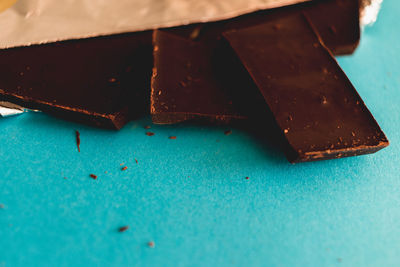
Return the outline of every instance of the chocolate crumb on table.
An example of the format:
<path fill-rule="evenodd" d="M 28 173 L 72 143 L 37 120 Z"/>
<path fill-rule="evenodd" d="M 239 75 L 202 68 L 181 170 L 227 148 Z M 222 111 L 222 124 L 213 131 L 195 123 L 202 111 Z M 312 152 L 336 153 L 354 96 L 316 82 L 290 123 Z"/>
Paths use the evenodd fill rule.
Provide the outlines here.
<path fill-rule="evenodd" d="M 146 132 L 146 135 L 149 136 L 153 136 L 155 134 L 152 132 Z"/>
<path fill-rule="evenodd" d="M 232 134 L 232 130 L 227 130 L 223 133 L 226 135 L 228 135 Z"/>
<path fill-rule="evenodd" d="M 118 231 L 120 232 L 124 232 L 128 230 L 129 228 L 129 226 L 123 226 L 119 228 Z"/>
<path fill-rule="evenodd" d="M 94 179 L 97 179 L 98 178 L 97 175 L 91 174 L 90 173 L 90 177 Z"/>
<path fill-rule="evenodd" d="M 128 168 L 129 167 L 125 166 L 120 170 L 124 171 L 128 169 Z"/>
<path fill-rule="evenodd" d="M 245 177 L 246 180 L 249 180 L 249 177 Z"/>
<path fill-rule="evenodd" d="M 150 129 L 152 127 L 148 125 L 147 125 L 143 127 L 145 128 L 143 129 Z"/>
<path fill-rule="evenodd" d="M 147 243 L 148 247 L 153 248 L 155 247 L 155 245 L 154 241 L 150 241 Z"/>
<path fill-rule="evenodd" d="M 135 161 L 137 165 L 138 163 L 138 161 L 135 157 Z"/>
<path fill-rule="evenodd" d="M 78 151 L 79 153 L 80 151 L 80 144 L 81 140 L 80 139 L 80 135 L 79 131 L 76 130 L 75 132 L 76 136 L 76 140 Z"/>
<path fill-rule="evenodd" d="M 174 136 L 170 136 L 169 139 L 176 139 L 178 137 Z"/>

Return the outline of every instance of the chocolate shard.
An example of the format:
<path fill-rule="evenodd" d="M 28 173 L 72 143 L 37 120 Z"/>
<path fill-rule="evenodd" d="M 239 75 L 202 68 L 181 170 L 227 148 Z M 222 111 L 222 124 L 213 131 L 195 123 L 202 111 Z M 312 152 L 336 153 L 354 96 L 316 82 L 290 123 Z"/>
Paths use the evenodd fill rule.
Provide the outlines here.
<path fill-rule="evenodd" d="M 360 36 L 360 0 L 335 0 L 321 1 L 315 1 L 315 2 L 304 10 L 308 17 L 316 28 L 325 45 L 329 48 L 334 55 L 352 54 L 359 44 Z"/>
<path fill-rule="evenodd" d="M 247 70 L 261 92 L 280 130 L 286 141 L 286 154 L 289 162 L 298 162 L 328 159 L 372 153 L 386 147 L 389 143 L 384 134 L 351 83 L 330 52 L 323 44 L 304 15 L 294 15 L 260 25 L 240 30 L 227 32 L 223 34 Z"/>
<path fill-rule="evenodd" d="M 254 92 L 255 86 L 239 62 L 235 64 L 242 69 L 236 70 L 232 61 L 234 55 L 224 57 L 223 52 L 217 56 L 213 55 L 219 50 L 216 46 L 205 45 L 200 42 L 193 42 L 157 29 L 153 34 L 154 52 L 154 65 L 151 83 L 151 112 L 153 123 L 168 124 L 196 118 L 205 118 L 225 122 L 237 119 L 243 119 L 252 109 L 245 111 L 241 109 L 242 102 L 238 100 L 237 92 L 242 92 L 247 89 Z M 217 58 L 219 62 L 225 62 L 224 66 L 218 66 L 218 62 L 214 62 Z"/>
<path fill-rule="evenodd" d="M 102 127 L 119 129 L 132 118 L 148 113 L 148 90 L 150 82 L 152 60 L 151 31 L 102 37 L 66 41 L 49 44 L 0 50 L 0 99 L 12 102 L 28 108 L 41 110 L 61 117 Z"/>

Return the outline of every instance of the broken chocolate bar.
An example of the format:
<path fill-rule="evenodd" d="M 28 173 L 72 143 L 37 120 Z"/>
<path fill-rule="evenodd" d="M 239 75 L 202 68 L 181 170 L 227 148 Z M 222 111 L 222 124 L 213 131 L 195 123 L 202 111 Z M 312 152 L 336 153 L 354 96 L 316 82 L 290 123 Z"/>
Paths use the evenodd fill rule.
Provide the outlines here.
<path fill-rule="evenodd" d="M 324 43 L 331 51 L 335 55 L 352 54 L 360 42 L 360 5 L 359 0 L 333 0 L 323 1 L 319 1 L 315 1 L 308 7 L 303 10 L 305 12 L 317 30 Z"/>
<path fill-rule="evenodd" d="M 154 39 L 155 53 L 155 70 L 153 78 L 151 111 L 153 122 L 159 124 L 170 124 L 195 118 L 206 117 L 212 120 L 222 120 L 228 122 L 232 119 L 247 119 L 251 116 L 259 115 L 260 105 L 256 104 L 258 95 L 253 97 L 250 93 L 238 95 L 238 91 L 253 87 L 252 83 L 243 78 L 240 67 L 236 67 L 225 48 L 221 35 L 224 31 L 244 28 L 278 20 L 283 17 L 301 13 L 303 11 L 307 11 L 316 25 L 321 29 L 329 47 L 339 53 L 352 53 L 359 42 L 358 1 L 347 1 L 327 0 L 286 7 L 273 10 L 261 11 L 227 20 L 210 23 L 198 24 L 164 30 L 155 32 Z M 195 81 L 186 79 L 196 77 Z M 238 77 L 242 77 L 234 82 L 232 80 Z"/>
<path fill-rule="evenodd" d="M 376 152 L 389 144 L 384 134 L 347 77 L 341 69 L 331 53 L 323 44 L 313 29 L 311 23 L 302 15 L 294 15 L 250 28 L 227 32 L 223 34 L 243 64 L 261 92 L 280 129 L 286 140 L 286 151 L 289 161 L 294 162 L 309 161 L 344 157 Z"/>
<path fill-rule="evenodd" d="M 219 116 L 223 119 L 240 118 L 235 109 L 232 101 L 223 90 L 223 88 L 218 87 L 218 82 L 212 69 L 210 69 L 213 50 L 199 43 L 189 41 L 177 36 L 156 29 L 153 34 L 154 58 L 153 76 L 151 82 L 151 112 L 153 123 L 164 124 L 176 123 L 196 117 Z"/>
<path fill-rule="evenodd" d="M 221 53 L 212 55 L 220 49 L 202 43 L 190 41 L 163 31 L 157 30 L 153 33 L 154 53 L 154 62 L 153 75 L 151 83 L 151 114 L 154 123 L 162 124 L 173 123 L 195 118 L 207 118 L 225 122 L 236 119 L 242 119 L 251 112 L 256 113 L 253 105 L 246 109 L 242 108 L 247 98 L 258 100 L 251 94 L 257 89 L 239 62 L 232 62 L 235 58 L 234 54 L 225 56 Z M 212 62 L 213 60 L 224 62 L 224 66 L 219 67 L 217 62 Z M 241 69 L 235 69 L 236 64 Z M 239 97 L 238 92 L 244 92 Z M 246 90 L 250 93 L 245 94 Z"/>
<path fill-rule="evenodd" d="M 102 37 L 66 41 L 49 44 L 0 50 L 0 99 L 16 103 L 24 107 L 42 110 L 64 118 L 87 123 L 98 126 L 119 129 L 132 118 L 148 113 L 148 90 L 150 83 L 152 61 L 151 32 L 142 32 Z"/>

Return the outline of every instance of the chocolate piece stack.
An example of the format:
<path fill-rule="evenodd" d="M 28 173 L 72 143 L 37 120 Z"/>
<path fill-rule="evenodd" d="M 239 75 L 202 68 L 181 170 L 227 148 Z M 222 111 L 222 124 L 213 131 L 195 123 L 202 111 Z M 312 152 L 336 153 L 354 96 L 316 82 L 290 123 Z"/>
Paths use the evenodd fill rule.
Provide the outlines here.
<path fill-rule="evenodd" d="M 290 162 L 298 162 L 345 157 L 375 152 L 388 145 L 388 140 L 332 55 L 351 54 L 358 44 L 360 38 L 359 0 L 327 0 L 317 1 L 271 10 L 261 11 L 222 21 L 198 24 L 165 29 L 10 49 L 0 51 L 0 98 L 30 108 L 40 109 L 60 116 L 101 126 L 119 129 L 128 121 L 150 112 L 154 123 L 169 124 L 196 119 L 226 123 L 257 118 L 258 123 L 265 123 L 278 131 L 283 141 L 283 148 Z"/>

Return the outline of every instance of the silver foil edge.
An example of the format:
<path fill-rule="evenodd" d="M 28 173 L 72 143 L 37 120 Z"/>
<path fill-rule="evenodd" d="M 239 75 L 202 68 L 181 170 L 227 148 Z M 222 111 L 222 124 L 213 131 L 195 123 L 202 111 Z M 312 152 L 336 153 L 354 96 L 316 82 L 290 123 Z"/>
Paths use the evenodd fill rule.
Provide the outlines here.
<path fill-rule="evenodd" d="M 12 116 L 19 115 L 25 112 L 25 110 L 24 108 L 20 106 L 9 102 L 1 101 L 0 102 L 0 117 L 8 117 Z"/>

